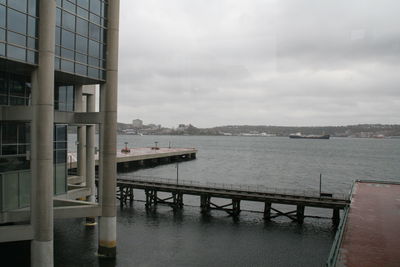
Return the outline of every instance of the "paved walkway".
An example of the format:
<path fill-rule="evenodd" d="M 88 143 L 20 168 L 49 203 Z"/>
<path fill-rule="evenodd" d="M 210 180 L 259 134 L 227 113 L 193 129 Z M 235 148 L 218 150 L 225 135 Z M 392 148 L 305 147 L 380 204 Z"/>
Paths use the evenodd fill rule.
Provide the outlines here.
<path fill-rule="evenodd" d="M 356 182 L 349 213 L 340 250 L 339 261 L 337 266 L 350 266 L 375 267 L 380 266 L 391 267 L 400 266 L 400 184 L 393 184 L 374 182 Z"/>

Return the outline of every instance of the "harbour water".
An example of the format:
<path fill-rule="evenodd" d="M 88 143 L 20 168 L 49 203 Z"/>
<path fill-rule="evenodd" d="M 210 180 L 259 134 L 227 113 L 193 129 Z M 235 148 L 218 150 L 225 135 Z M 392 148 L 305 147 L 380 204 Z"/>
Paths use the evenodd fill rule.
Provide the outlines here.
<path fill-rule="evenodd" d="M 199 198 L 189 197 L 184 200 L 185 205 L 182 211 L 174 213 L 169 207 L 159 206 L 156 211 L 147 212 L 142 201 L 144 193 L 136 190 L 133 207 L 126 207 L 118 212 L 118 257 L 116 261 L 100 259 L 96 256 L 97 228 L 88 229 L 84 227 L 82 219 L 58 220 L 55 225 L 55 261 L 58 266 L 323 266 L 328 256 L 331 244 L 335 233 L 330 220 L 331 213 L 320 209 L 306 210 L 306 214 L 318 216 L 324 218 L 306 218 L 302 227 L 288 219 L 280 217 L 268 223 L 264 222 L 261 214 L 245 210 L 261 210 L 262 206 L 252 203 L 243 203 L 244 210 L 240 215 L 239 220 L 235 221 L 224 212 L 212 211 L 210 216 L 201 216 L 199 208 Z M 283 189 L 311 191 L 319 191 L 319 174 L 322 173 L 322 188 L 324 192 L 349 192 L 353 179 L 370 179 L 400 181 L 400 139 L 365 139 L 333 138 L 329 140 L 296 140 L 278 137 L 144 136 L 120 135 L 118 139 L 119 149 L 125 146 L 126 141 L 129 147 L 153 146 L 156 140 L 159 146 L 188 147 L 195 147 L 199 150 L 196 160 L 179 163 L 179 179 L 206 182 L 260 185 Z M 142 169 L 129 174 L 135 176 L 152 176 L 170 178 L 176 178 L 176 164 L 169 164 L 152 168 Z M 70 136 L 70 144 L 74 144 L 74 136 Z"/>

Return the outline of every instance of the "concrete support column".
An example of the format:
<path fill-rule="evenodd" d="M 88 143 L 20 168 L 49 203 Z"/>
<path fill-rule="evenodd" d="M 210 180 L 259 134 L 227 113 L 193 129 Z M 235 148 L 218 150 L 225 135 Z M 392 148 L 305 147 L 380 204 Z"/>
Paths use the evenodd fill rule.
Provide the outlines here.
<path fill-rule="evenodd" d="M 86 126 L 82 125 L 77 127 L 77 140 L 78 144 L 77 149 L 77 175 L 80 176 L 85 177 L 86 175 Z M 75 111 L 78 112 L 84 112 L 83 93 L 83 86 L 81 85 L 76 85 L 75 88 Z"/>
<path fill-rule="evenodd" d="M 95 202 L 95 192 L 96 188 L 95 183 L 95 125 L 87 125 L 86 128 L 86 186 L 91 190 L 91 194 L 87 201 Z M 95 95 L 87 95 L 87 112 L 95 112 Z"/>
<path fill-rule="evenodd" d="M 34 235 L 31 245 L 31 265 L 43 267 L 54 265 L 53 254 L 53 196 L 54 192 L 53 181 L 53 140 L 54 118 L 54 59 L 55 37 L 55 22 L 56 2 L 53 0 L 41 0 L 39 3 L 39 9 L 40 19 L 38 23 L 39 37 L 38 67 L 32 74 L 32 119 L 31 130 L 32 140 L 31 167 L 32 175 L 31 222 L 33 226 Z"/>
<path fill-rule="evenodd" d="M 118 58 L 119 18 L 119 0 L 108 1 L 108 18 L 106 62 L 106 83 L 100 86 L 100 108 L 103 118 L 103 123 L 100 128 L 101 133 L 100 140 L 100 197 L 102 208 L 102 216 L 99 221 L 99 241 L 98 254 L 108 257 L 116 257 L 116 146 L 117 118 Z"/>
<path fill-rule="evenodd" d="M 87 125 L 86 128 L 86 186 L 90 191 L 90 196 L 88 196 L 87 201 L 92 202 L 96 202 L 96 196 L 95 198 L 96 193 L 95 178 L 95 125 Z M 87 95 L 87 112 L 95 112 L 95 95 Z M 86 226 L 92 226 L 96 224 L 96 217 L 86 217 Z"/>

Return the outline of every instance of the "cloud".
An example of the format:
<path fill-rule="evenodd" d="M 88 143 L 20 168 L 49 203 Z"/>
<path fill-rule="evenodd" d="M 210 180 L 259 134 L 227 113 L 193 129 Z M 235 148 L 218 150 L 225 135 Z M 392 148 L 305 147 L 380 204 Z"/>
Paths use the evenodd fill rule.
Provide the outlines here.
<path fill-rule="evenodd" d="M 395 10 L 400 10 L 400 1 L 350 0 L 346 1 L 288 0 L 255 0 L 251 1 L 219 0 L 145 0 L 130 1 L 124 0 L 121 4 L 119 86 L 119 121 L 128 122 L 135 118 L 141 118 L 147 123 L 158 123 L 170 127 L 182 123 L 190 123 L 202 127 L 231 124 L 320 125 L 336 125 L 358 123 L 398 123 L 400 90 L 398 90 L 400 61 L 400 18 Z"/>

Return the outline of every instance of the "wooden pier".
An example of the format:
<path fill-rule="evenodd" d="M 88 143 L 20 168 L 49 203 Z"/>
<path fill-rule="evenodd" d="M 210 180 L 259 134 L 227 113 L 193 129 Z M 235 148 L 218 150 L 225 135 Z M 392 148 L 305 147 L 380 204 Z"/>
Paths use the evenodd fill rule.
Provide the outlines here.
<path fill-rule="evenodd" d="M 117 165 L 118 171 L 122 171 L 127 170 L 149 166 L 153 167 L 157 165 L 162 164 L 178 161 L 196 159 L 197 149 L 193 148 L 174 148 L 152 147 L 146 147 L 144 148 L 130 148 L 128 152 L 117 152 Z M 77 168 L 77 154 L 72 152 L 68 153 L 68 168 L 73 169 Z M 95 163 L 97 167 L 99 159 L 97 153 L 95 157 Z"/>
<path fill-rule="evenodd" d="M 133 202 L 133 189 L 140 189 L 145 191 L 146 199 L 146 208 L 152 208 L 157 206 L 157 204 L 165 204 L 169 205 L 174 209 L 180 209 L 184 206 L 183 199 L 183 195 L 189 195 L 200 196 L 200 207 L 202 213 L 208 213 L 212 210 L 222 210 L 236 218 L 241 213 L 241 201 L 247 201 L 260 202 L 264 203 L 264 219 L 269 220 L 283 215 L 300 224 L 304 223 L 305 211 L 305 207 L 314 207 L 332 209 L 332 221 L 336 227 L 340 221 L 340 210 L 348 206 L 350 202 L 347 195 L 343 194 L 333 194 L 332 197 L 324 197 L 314 192 L 307 192 L 295 190 L 284 190 L 272 189 L 261 186 L 240 185 L 211 183 L 202 184 L 194 181 L 179 180 L 149 177 L 137 177 L 120 175 L 117 181 L 118 191 L 117 197 L 120 201 L 121 207 Z M 295 206 L 294 210 L 287 212 L 281 211 L 277 208 L 272 206 L 274 204 L 283 204 Z M 211 201 L 214 198 L 227 199 L 228 203 L 224 205 L 219 205 Z M 170 193 L 171 195 L 166 198 L 159 198 L 158 192 Z M 271 211 L 276 212 L 273 215 Z"/>

